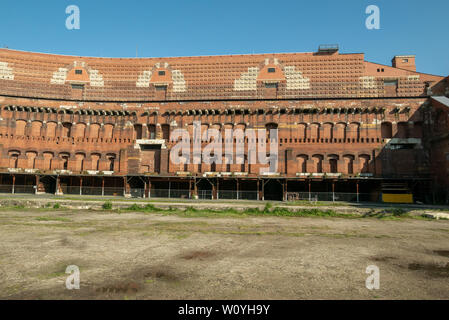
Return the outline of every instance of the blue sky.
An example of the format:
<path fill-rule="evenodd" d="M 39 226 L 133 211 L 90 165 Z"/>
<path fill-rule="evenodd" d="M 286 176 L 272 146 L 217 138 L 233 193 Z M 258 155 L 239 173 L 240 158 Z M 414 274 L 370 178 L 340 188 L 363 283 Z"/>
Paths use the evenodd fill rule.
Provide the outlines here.
<path fill-rule="evenodd" d="M 429 0 L 425 1 L 411 0 L 279 0 L 275 1 L 231 0 L 224 1 L 208 0 L 129 0 L 125 1 L 101 0 L 0 0 L 0 46 L 21 50 L 85 56 L 116 57 L 136 57 L 136 45 L 139 57 L 190 56 L 201 55 L 240 54 L 283 52 L 314 52 L 320 44 L 339 44 L 342 53 L 365 53 L 366 60 L 389 65 L 393 56 L 403 54 L 417 54 L 417 71 L 443 75 L 449 75 L 449 48 L 447 16 L 449 9 L 449 0 Z M 66 30 L 66 6 L 76 4 L 81 11 L 81 30 Z M 368 5 L 376 5 L 380 8 L 381 30 L 369 30 L 364 26 L 367 15 L 364 11 Z"/>

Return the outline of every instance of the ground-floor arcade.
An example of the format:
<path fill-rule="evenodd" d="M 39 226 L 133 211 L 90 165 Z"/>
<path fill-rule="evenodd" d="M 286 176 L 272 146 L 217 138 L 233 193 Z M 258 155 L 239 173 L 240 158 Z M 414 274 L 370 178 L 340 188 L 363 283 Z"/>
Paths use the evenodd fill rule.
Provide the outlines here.
<path fill-rule="evenodd" d="M 152 176 L 135 175 L 131 176 L 89 176 L 22 174 L 5 173 L 0 175 L 0 193 L 46 194 L 92 196 L 110 196 L 144 198 L 210 199 L 292 201 L 296 200 L 319 201 L 381 202 L 383 193 L 412 193 L 414 201 L 425 203 L 433 203 L 432 184 L 430 180 L 422 179 L 350 178 L 322 178 L 250 177 L 210 177 L 190 176 L 186 177 Z"/>

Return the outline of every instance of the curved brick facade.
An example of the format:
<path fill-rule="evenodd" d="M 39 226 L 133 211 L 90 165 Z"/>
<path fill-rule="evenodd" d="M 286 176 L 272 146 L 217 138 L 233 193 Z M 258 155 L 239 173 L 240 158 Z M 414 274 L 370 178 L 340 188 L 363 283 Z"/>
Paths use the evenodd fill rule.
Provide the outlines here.
<path fill-rule="evenodd" d="M 429 96 L 448 94 L 447 78 L 415 72 L 414 56 L 397 56 L 393 61 L 393 67 L 366 62 L 363 54 L 305 53 L 173 58 L 123 59 L 72 57 L 22 52 L 0 49 L 0 158 L 1 184 L 5 190 L 31 192 L 31 186 L 37 186 L 36 192 L 125 195 L 130 194 L 145 196 L 159 192 L 178 192 L 178 196 L 191 197 L 196 194 L 214 197 L 286 199 L 288 194 L 315 191 L 365 194 L 368 200 L 378 200 L 383 187 L 410 189 L 420 201 L 430 201 L 424 195 L 432 186 L 432 141 L 437 113 Z M 245 163 L 219 164 L 174 164 L 170 162 L 169 152 L 176 142 L 169 139 L 174 129 L 184 128 L 191 132 L 193 121 L 201 121 L 203 131 L 212 127 L 222 132 L 226 129 L 279 129 L 279 164 L 277 172 L 269 176 L 260 175 L 260 165 L 249 164 L 247 145 L 245 149 Z"/>

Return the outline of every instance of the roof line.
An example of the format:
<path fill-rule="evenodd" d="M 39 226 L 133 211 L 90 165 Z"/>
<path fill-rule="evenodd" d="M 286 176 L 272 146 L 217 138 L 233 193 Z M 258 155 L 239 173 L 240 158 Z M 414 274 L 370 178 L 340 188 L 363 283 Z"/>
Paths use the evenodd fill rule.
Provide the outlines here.
<path fill-rule="evenodd" d="M 242 54 L 231 54 L 209 55 L 187 56 L 177 56 L 155 57 L 100 57 L 90 56 L 70 55 L 51 53 L 30 51 L 14 49 L 6 48 L 0 48 L 0 52 L 3 51 L 7 51 L 23 53 L 43 55 L 68 57 L 79 58 L 107 59 L 130 59 L 134 60 L 157 59 L 165 59 L 184 58 L 188 58 L 192 59 L 196 58 L 215 57 L 225 57 L 248 56 L 264 56 L 271 55 L 275 56 L 280 55 L 292 55 L 311 54 L 315 54 L 318 52 L 290 52 L 264 53 Z M 340 55 L 361 55 L 364 53 L 337 53 Z"/>
<path fill-rule="evenodd" d="M 365 60 L 364 61 L 366 62 L 382 66 L 384 66 L 395 69 L 406 71 L 418 74 L 423 74 L 433 76 L 442 77 L 444 78 L 445 76 L 433 74 L 422 72 L 414 71 L 406 69 L 394 67 L 390 65 L 386 65 L 381 63 L 373 62 Z"/>

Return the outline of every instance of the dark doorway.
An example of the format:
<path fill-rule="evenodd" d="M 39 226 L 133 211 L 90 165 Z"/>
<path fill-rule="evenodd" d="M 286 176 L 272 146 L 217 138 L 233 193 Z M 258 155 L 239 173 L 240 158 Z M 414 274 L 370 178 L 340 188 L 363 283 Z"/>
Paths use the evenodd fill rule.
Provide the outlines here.
<path fill-rule="evenodd" d="M 39 183 L 38 190 L 36 190 L 40 193 L 53 194 L 55 194 L 56 190 L 56 181 L 55 177 L 50 176 L 46 176 L 39 179 L 40 185 Z"/>
<path fill-rule="evenodd" d="M 267 200 L 278 201 L 282 201 L 283 199 L 283 190 L 282 186 L 279 181 L 275 179 L 271 179 L 265 184 L 264 191 L 264 199 Z"/>
<path fill-rule="evenodd" d="M 198 197 L 200 199 L 207 200 L 211 200 L 213 197 L 211 181 L 210 181 L 206 179 L 202 179 L 199 181 L 197 181 L 197 185 Z"/>

